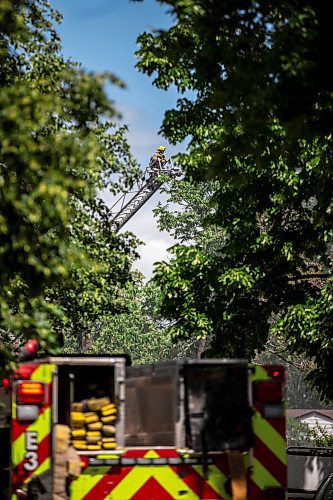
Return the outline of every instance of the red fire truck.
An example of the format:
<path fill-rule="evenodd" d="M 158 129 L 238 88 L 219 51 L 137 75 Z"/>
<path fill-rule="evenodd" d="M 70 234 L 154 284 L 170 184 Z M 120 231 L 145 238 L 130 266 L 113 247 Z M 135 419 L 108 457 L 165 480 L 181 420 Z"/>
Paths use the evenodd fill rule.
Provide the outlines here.
<path fill-rule="evenodd" d="M 55 498 L 53 473 L 57 462 L 56 451 L 57 427 L 71 428 L 73 438 L 73 405 L 83 404 L 91 398 L 109 398 L 114 408 L 114 449 L 105 449 L 102 440 L 92 446 L 80 441 L 77 451 L 81 461 L 81 473 L 68 486 L 67 498 L 75 500 L 109 499 L 115 500 L 220 499 L 257 500 L 286 498 L 286 456 L 284 390 L 284 369 L 279 366 L 250 365 L 244 360 L 211 359 L 189 360 L 145 366 L 131 366 L 127 356 L 115 356 L 62 355 L 39 357 L 19 364 L 8 389 L 11 397 L 9 480 L 6 487 L 6 470 L 1 476 L 1 498 L 26 498 L 32 485 L 38 483 L 42 492 L 33 498 Z"/>

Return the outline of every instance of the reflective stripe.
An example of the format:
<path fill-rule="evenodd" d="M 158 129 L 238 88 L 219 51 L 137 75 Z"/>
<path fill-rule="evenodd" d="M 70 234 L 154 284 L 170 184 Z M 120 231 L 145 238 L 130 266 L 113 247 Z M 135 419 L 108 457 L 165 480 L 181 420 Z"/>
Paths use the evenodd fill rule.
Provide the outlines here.
<path fill-rule="evenodd" d="M 49 457 L 45 459 L 37 469 L 33 473 L 33 475 L 40 475 L 46 471 L 51 467 L 51 458 Z M 24 482 L 25 483 L 27 483 L 29 481 L 30 477 L 27 477 Z"/>
<path fill-rule="evenodd" d="M 276 478 L 271 475 L 263 465 L 261 462 L 260 462 L 255 458 L 253 458 L 253 465 L 254 469 L 256 472 L 252 477 L 253 480 L 261 490 L 264 490 L 264 488 L 271 487 L 280 486 L 280 484 L 276 479 Z"/>
<path fill-rule="evenodd" d="M 96 469 L 92 470 L 91 468 L 87 468 L 79 477 L 78 479 L 74 481 L 71 485 L 71 489 L 70 500 L 81 500 L 94 488 L 96 484 L 100 482 L 103 477 L 110 471 L 110 467 L 98 466 L 98 474 L 95 473 Z"/>
<path fill-rule="evenodd" d="M 224 498 L 230 498 L 225 490 L 224 484 L 226 483 L 227 479 L 226 475 L 217 467 L 214 465 L 209 465 L 208 470 L 208 479 L 204 481 L 206 481 L 213 490 Z M 195 471 L 203 478 L 204 477 L 203 466 L 192 466 Z"/>
<path fill-rule="evenodd" d="M 274 427 L 274 421 L 271 422 L 262 415 L 257 409 L 252 419 L 253 429 L 255 435 L 257 439 L 257 446 L 254 447 L 252 456 L 253 462 L 253 472 L 251 476 L 253 482 L 261 491 L 270 486 L 286 486 L 286 441 L 285 436 Z M 254 382 L 265 380 L 271 380 L 272 378 L 264 367 L 256 364 L 251 379 Z M 282 430 L 284 426 L 284 418 L 279 422 Z"/>
<path fill-rule="evenodd" d="M 42 364 L 38 366 L 38 367 L 32 374 L 30 378 L 32 379 L 30 380 L 36 380 L 49 384 L 52 382 L 53 372 L 56 368 L 56 365 L 50 364 Z"/>
<path fill-rule="evenodd" d="M 209 468 L 208 481 L 205 480 L 202 465 L 193 466 L 188 464 L 184 464 L 180 466 L 160 465 L 150 465 L 118 466 L 107 467 L 103 466 L 91 466 L 72 483 L 70 500 L 89 500 L 106 499 L 121 500 L 135 498 L 147 498 L 156 500 L 161 496 L 172 499 L 200 500 L 205 499 L 230 498 L 227 494 L 224 487 L 227 478 L 218 466 L 210 463 Z M 162 450 L 136 450 L 135 454 L 145 458 L 153 459 L 168 455 L 175 456 L 175 450 Z M 129 449 L 129 455 L 134 451 Z M 127 453 L 123 456 L 127 458 Z"/>
<path fill-rule="evenodd" d="M 159 458 L 159 454 L 154 450 L 149 450 L 148 452 L 144 454 L 144 458 Z"/>
<path fill-rule="evenodd" d="M 49 406 L 34 422 L 30 424 L 26 431 L 26 432 L 35 431 L 37 432 L 38 445 L 50 432 L 51 422 L 50 423 L 51 415 L 51 409 Z M 26 434 L 24 431 L 12 445 L 12 463 L 14 467 L 18 465 L 24 458 L 26 451 Z"/>
<path fill-rule="evenodd" d="M 255 412 L 257 413 L 253 419 L 253 424 L 254 432 L 269 449 L 279 458 L 282 463 L 286 465 L 286 441 L 274 428 L 266 419 L 261 416 L 259 412 Z"/>
<path fill-rule="evenodd" d="M 53 373 L 56 369 L 56 365 L 50 364 L 42 364 L 37 366 L 30 376 L 30 380 L 40 381 L 44 383 L 47 396 L 45 404 L 40 408 L 40 412 L 36 420 L 30 423 L 21 422 L 17 420 L 17 405 L 14 397 L 12 404 L 12 413 L 13 417 L 12 424 L 12 452 L 11 450 L 13 472 L 16 476 L 17 482 L 16 487 L 29 482 L 30 477 L 42 474 L 51 468 L 51 401 L 47 398 L 51 397 L 51 388 Z M 33 443 L 31 445 L 31 439 L 33 439 Z"/>
<path fill-rule="evenodd" d="M 259 365 L 255 365 L 254 368 L 255 368 L 254 372 L 251 377 L 252 382 L 254 382 L 258 380 L 270 380 L 271 378 L 264 367 Z"/>
<path fill-rule="evenodd" d="M 114 497 L 119 499 L 126 498 L 130 498 L 141 489 L 148 480 L 153 477 L 171 496 L 172 498 L 176 499 L 179 495 L 179 491 L 185 488 L 188 488 L 174 471 L 168 466 L 135 466 L 132 470 L 113 491 Z M 190 491 L 191 495 L 189 498 L 196 500 L 201 500 L 194 492 Z"/>

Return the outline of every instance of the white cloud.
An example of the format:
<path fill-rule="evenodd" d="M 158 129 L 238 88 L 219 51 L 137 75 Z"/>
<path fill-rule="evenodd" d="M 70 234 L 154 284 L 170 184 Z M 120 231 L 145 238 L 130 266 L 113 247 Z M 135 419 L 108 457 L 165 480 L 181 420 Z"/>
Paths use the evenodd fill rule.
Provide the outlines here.
<path fill-rule="evenodd" d="M 140 270 L 147 279 L 151 277 L 153 270 L 155 262 L 160 262 L 163 260 L 168 260 L 168 254 L 167 250 L 174 242 L 159 237 L 159 239 L 152 239 L 144 246 L 140 250 L 140 259 L 135 263 L 133 267 Z"/>

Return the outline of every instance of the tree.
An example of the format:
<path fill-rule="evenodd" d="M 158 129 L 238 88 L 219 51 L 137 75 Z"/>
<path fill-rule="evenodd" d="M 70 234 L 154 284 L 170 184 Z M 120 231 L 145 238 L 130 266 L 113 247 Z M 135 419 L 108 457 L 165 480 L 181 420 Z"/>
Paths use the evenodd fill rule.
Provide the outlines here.
<path fill-rule="evenodd" d="M 185 357 L 193 357 L 198 347 L 195 341 L 184 341 L 175 346 L 167 330 L 167 324 L 158 312 L 158 305 L 161 295 L 160 291 L 153 282 L 144 283 L 142 273 L 134 272 L 133 282 L 128 284 L 122 291 L 124 300 L 127 305 L 127 310 L 117 315 L 107 314 L 94 324 L 91 328 L 89 339 L 89 353 L 125 353 L 130 355 L 133 364 L 155 363 Z M 77 345 L 73 345 L 73 340 L 70 335 L 65 343 L 66 351 L 77 351 Z"/>
<path fill-rule="evenodd" d="M 156 209 L 153 210 L 158 220 L 159 229 L 168 231 L 179 243 L 195 245 L 206 252 L 211 254 L 220 250 L 223 245 L 223 235 L 217 226 L 206 224 L 205 222 L 210 215 L 215 211 L 214 206 L 211 202 L 212 197 L 219 187 L 219 181 L 207 181 L 194 184 L 185 180 L 177 180 L 167 183 L 161 189 L 161 191 L 167 193 L 169 197 L 166 203 L 159 203 Z"/>
<path fill-rule="evenodd" d="M 204 0 L 160 0 L 168 5 L 175 23 L 169 30 L 139 35 L 139 70 L 154 76 L 154 84 L 163 90 L 174 84 L 180 93 L 191 91 L 192 98 L 185 95 L 177 102 L 177 108 L 166 112 L 161 131 L 173 144 L 190 137 L 188 153 L 177 158 L 190 181 L 219 180 L 219 185 L 210 202 L 217 207 L 205 222 L 219 228 L 223 243 L 218 255 L 207 255 L 200 246 L 175 246 L 171 263 L 163 263 L 156 267 L 156 279 L 164 294 L 161 311 L 172 323 L 172 335 L 177 338 L 214 336 L 209 354 L 228 356 L 251 356 L 263 347 L 270 330 L 286 337 L 289 350 L 314 358 L 315 366 L 308 378 L 324 397 L 333 398 L 332 284 L 331 279 L 315 281 L 310 277 L 329 273 L 331 268 L 332 222 L 332 128 L 333 88 L 327 72 L 328 51 L 333 36 L 329 21 L 332 7 L 325 2 L 271 2 Z"/>
<path fill-rule="evenodd" d="M 322 426 L 320 426 L 318 422 L 317 422 L 316 426 L 309 429 L 309 436 L 311 440 L 313 446 L 318 447 L 323 447 L 332 448 L 333 444 L 333 434 L 329 430 Z M 332 431 L 332 427 L 331 425 L 331 429 Z"/>
<path fill-rule="evenodd" d="M 302 446 L 325 447 L 332 447 L 333 443 L 333 436 L 331 432 L 322 426 L 317 422 L 316 426 L 311 427 L 305 422 L 301 422 L 294 418 L 287 418 L 287 440 L 288 446 Z"/>
<path fill-rule="evenodd" d="M 128 185 L 136 174 L 136 165 L 125 139 L 126 129 L 114 127 L 115 111 L 104 90 L 106 82 L 124 85 L 111 74 L 87 74 L 75 63 L 62 59 L 60 40 L 53 25 L 62 17 L 46 0 L 16 0 L 12 2 L 2 2 L 0 8 L 0 61 L 2 70 L 0 88 L 0 322 L 3 355 L 7 360 L 11 349 L 7 332 L 25 338 L 36 337 L 44 349 L 53 350 L 58 344 L 59 325 L 82 323 L 97 316 L 104 307 L 115 313 L 120 309 L 120 289 L 129 279 L 130 262 L 135 256 L 135 242 L 131 236 L 115 236 L 110 229 L 108 209 L 96 193 L 106 188 L 116 191 L 123 184 Z M 114 182 L 110 176 L 116 173 L 121 175 Z"/>
<path fill-rule="evenodd" d="M 218 227 L 211 225 L 205 226 L 205 219 L 213 213 L 214 209 L 210 201 L 212 195 L 219 185 L 217 181 L 208 181 L 195 184 L 185 181 L 176 181 L 178 182 L 165 184 L 163 190 L 169 196 L 166 202 L 160 203 L 154 211 L 160 228 L 168 231 L 181 243 L 194 245 L 201 248 L 205 253 L 217 255 L 223 245 Z M 286 397 L 286 404 L 288 408 L 326 408 L 330 406 L 320 401 L 319 395 L 315 390 L 311 389 L 305 379 L 314 366 L 313 361 L 301 355 L 288 352 L 284 337 L 270 334 L 262 351 L 253 358 L 253 362 L 261 364 L 266 363 L 281 364 L 286 367 L 287 376 Z M 204 343 L 209 345 L 209 341 Z"/>
<path fill-rule="evenodd" d="M 303 423 L 298 420 L 294 418 L 287 418 L 286 434 L 288 446 L 311 446 L 310 431 L 309 426 L 305 423 Z"/>

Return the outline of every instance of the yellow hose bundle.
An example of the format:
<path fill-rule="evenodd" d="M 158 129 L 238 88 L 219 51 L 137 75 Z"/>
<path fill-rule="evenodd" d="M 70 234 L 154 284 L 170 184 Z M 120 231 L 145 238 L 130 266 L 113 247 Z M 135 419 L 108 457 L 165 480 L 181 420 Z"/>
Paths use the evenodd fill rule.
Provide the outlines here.
<path fill-rule="evenodd" d="M 112 450 L 117 448 L 116 437 L 115 439 L 116 429 L 114 424 L 117 419 L 117 408 L 115 404 L 111 402 L 110 397 L 89 398 L 78 402 L 73 402 L 71 406 L 71 426 L 73 445 L 75 449 L 91 451 L 103 449 L 107 449 Z"/>
<path fill-rule="evenodd" d="M 103 437 L 102 439 L 102 443 L 107 443 L 116 442 L 116 439 L 113 437 Z"/>
<path fill-rule="evenodd" d="M 117 410 L 115 404 L 112 403 L 104 406 L 103 406 L 101 410 L 102 416 L 107 416 L 111 415 L 116 414 Z"/>
<path fill-rule="evenodd" d="M 88 431 L 87 434 L 87 438 L 90 437 L 98 437 L 96 438 L 101 439 L 101 432 L 97 431 Z"/>
<path fill-rule="evenodd" d="M 110 404 L 111 402 L 109 397 L 104 397 L 100 398 L 92 398 L 87 401 L 88 406 L 90 410 L 96 412 L 96 411 L 100 411 L 103 407 Z"/>
<path fill-rule="evenodd" d="M 73 402 L 71 406 L 71 410 L 74 412 L 83 412 L 84 408 L 84 406 L 82 402 Z"/>
<path fill-rule="evenodd" d="M 72 429 L 72 438 L 74 439 L 81 438 L 85 438 L 86 434 L 86 430 L 83 428 Z"/>
<path fill-rule="evenodd" d="M 87 448 L 87 444 L 85 440 L 73 440 L 73 445 L 75 449 L 80 450 L 85 450 Z"/>
<path fill-rule="evenodd" d="M 104 424 L 106 424 L 114 422 L 116 419 L 116 415 L 112 415 L 108 416 L 102 416 L 101 419 Z"/>
<path fill-rule="evenodd" d="M 116 449 L 117 445 L 117 443 L 115 442 L 103 442 L 102 445 L 104 449 Z"/>
<path fill-rule="evenodd" d="M 89 412 L 84 414 L 84 420 L 86 424 L 89 424 L 94 423 L 99 421 L 99 417 L 98 417 L 97 413 L 91 412 Z"/>
<path fill-rule="evenodd" d="M 76 412 L 72 411 L 70 415 L 71 417 L 71 423 L 72 427 L 81 427 L 83 426 L 85 422 L 85 418 L 84 413 L 80 412 Z"/>
<path fill-rule="evenodd" d="M 87 443 L 92 444 L 96 444 L 100 441 L 100 437 L 96 436 L 89 436 L 87 435 L 86 439 Z"/>
<path fill-rule="evenodd" d="M 116 430 L 114 426 L 110 425 L 103 425 L 102 430 L 103 437 L 104 436 L 114 436 Z"/>
<path fill-rule="evenodd" d="M 88 450 L 94 451 L 95 450 L 99 450 L 101 449 L 101 445 L 97 443 L 98 444 L 88 444 L 86 448 Z"/>
<path fill-rule="evenodd" d="M 89 431 L 99 431 L 101 430 L 103 425 L 102 422 L 98 421 L 99 422 L 95 422 L 88 424 L 87 425 Z"/>

